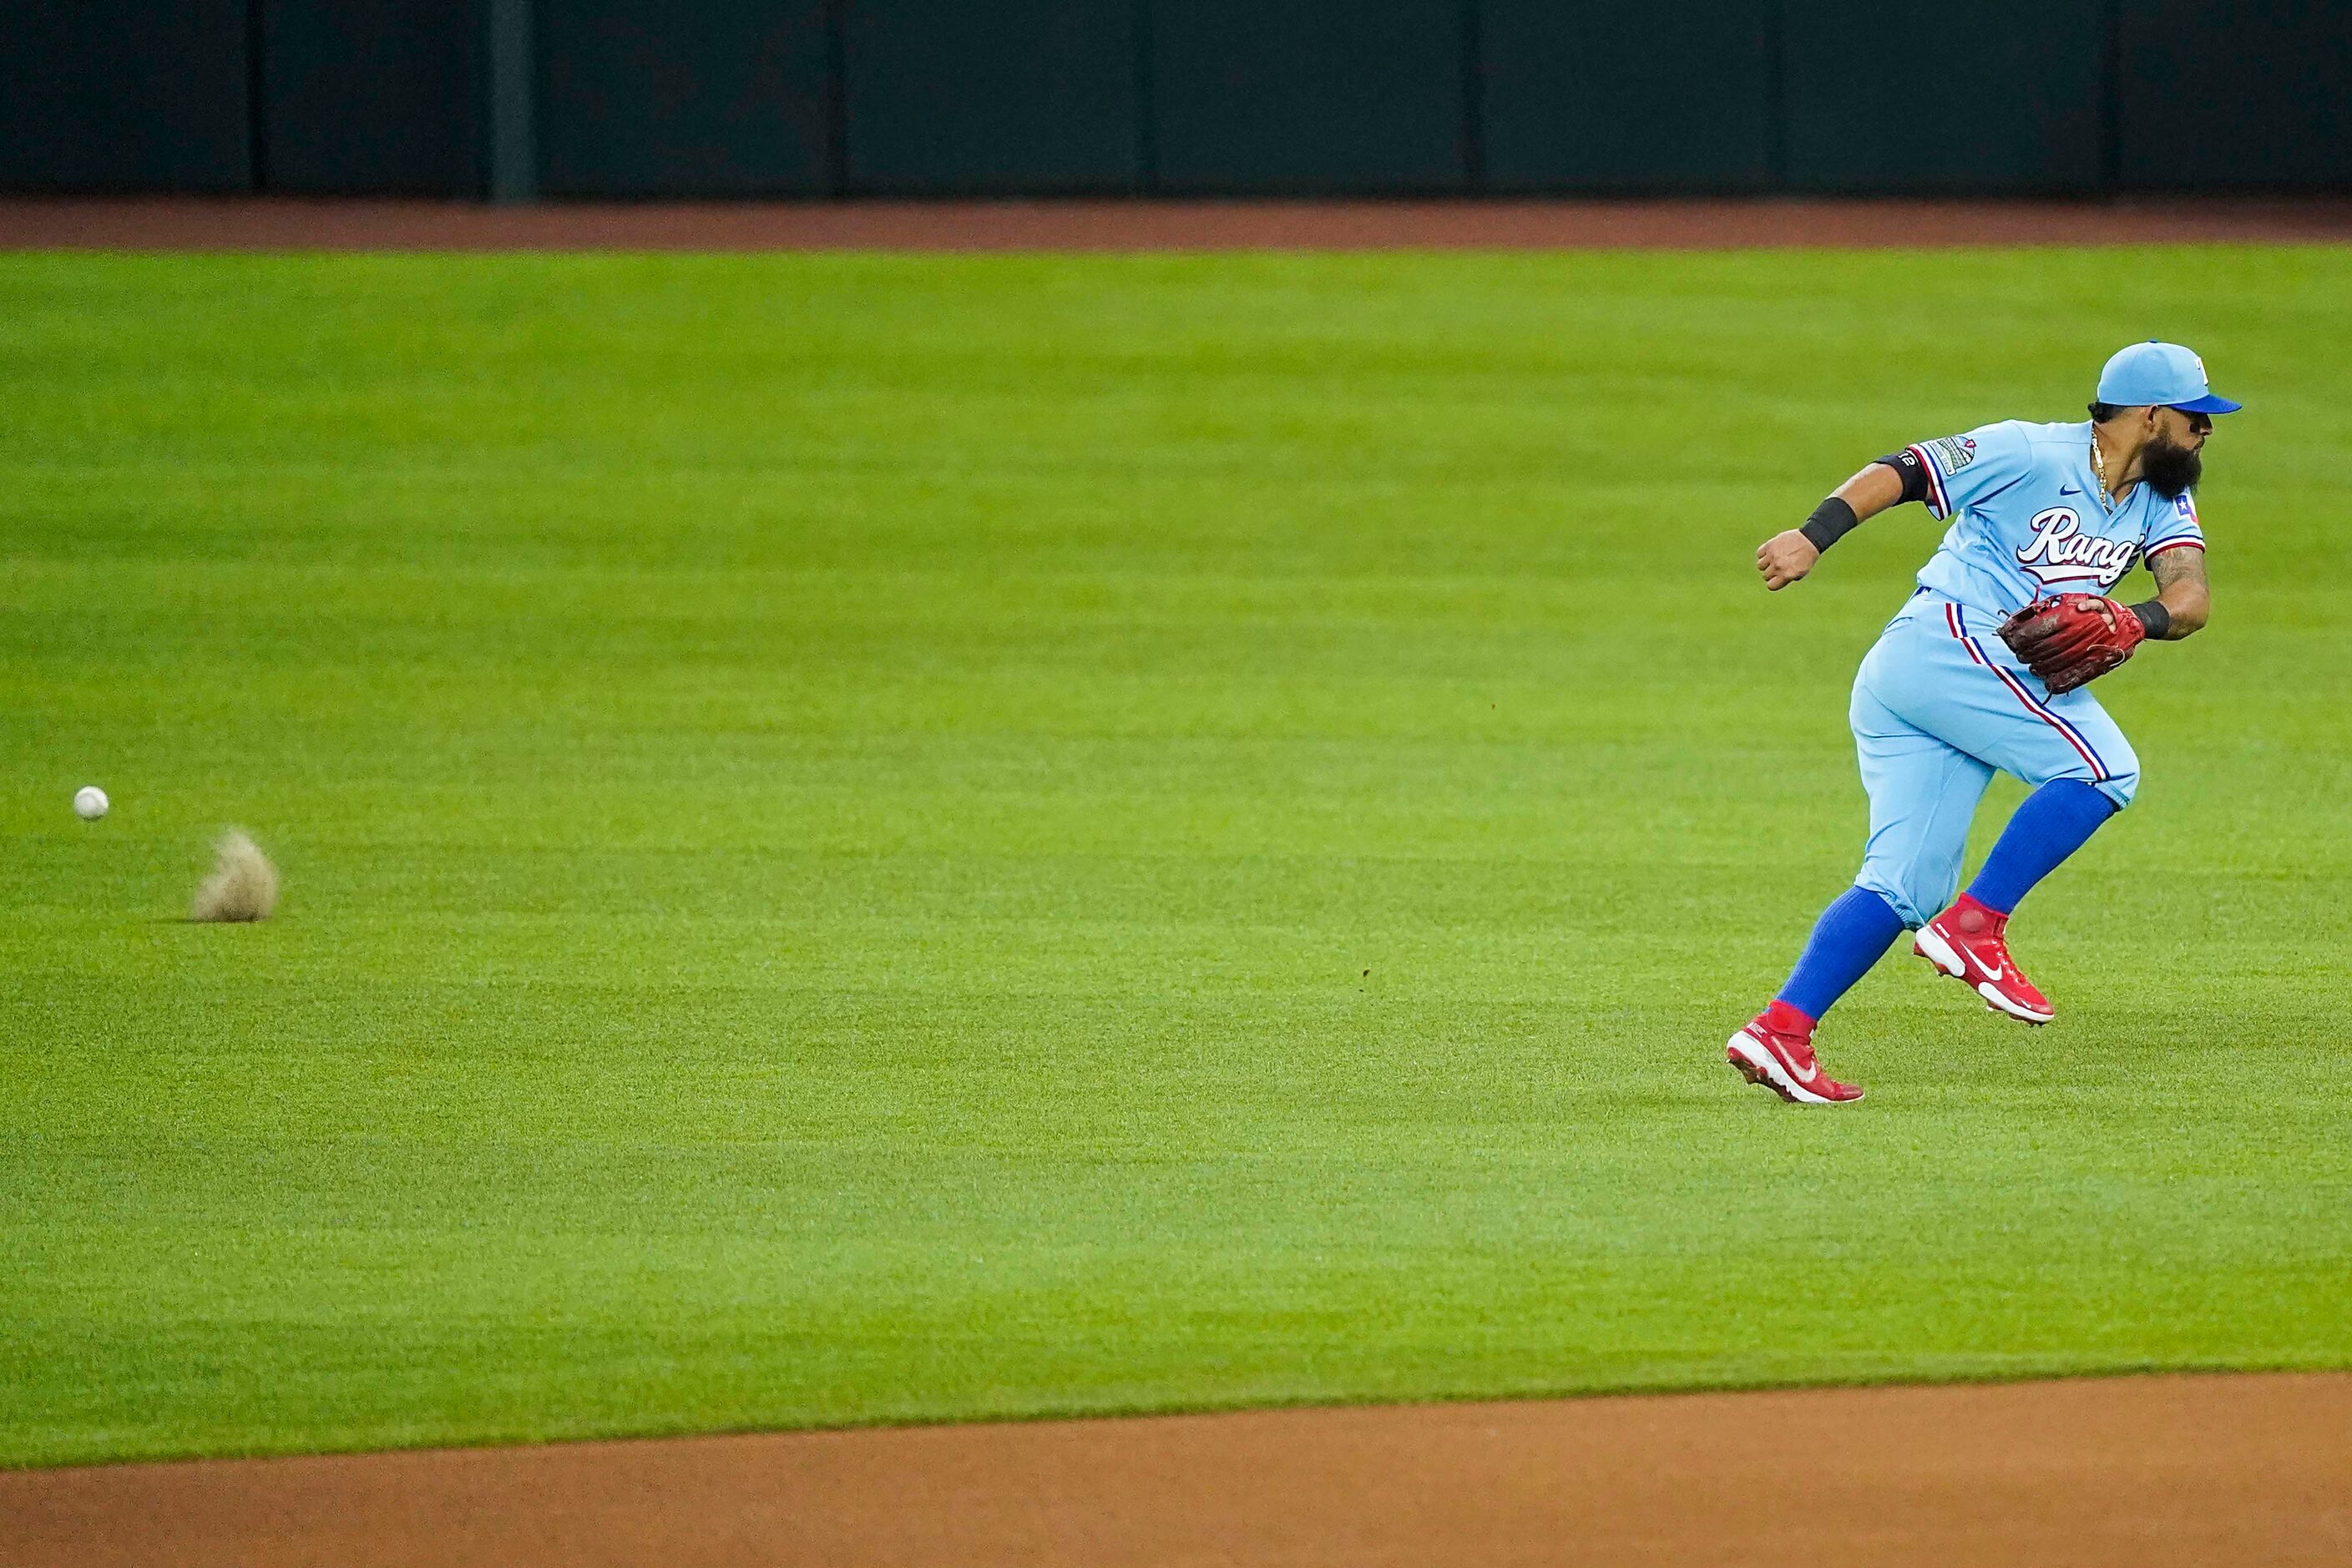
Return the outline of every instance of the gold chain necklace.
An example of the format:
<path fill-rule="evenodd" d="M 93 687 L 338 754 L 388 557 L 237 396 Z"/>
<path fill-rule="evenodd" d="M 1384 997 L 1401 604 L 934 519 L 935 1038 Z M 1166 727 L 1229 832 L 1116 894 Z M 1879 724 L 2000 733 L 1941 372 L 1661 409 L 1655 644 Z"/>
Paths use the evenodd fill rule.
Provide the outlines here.
<path fill-rule="evenodd" d="M 2096 477 L 2099 498 L 2105 512 L 2111 516 L 2115 510 L 2116 503 L 2108 488 L 2106 471 L 2096 431 L 2095 426 L 2091 433 L 2090 448 L 2091 462 Z"/>

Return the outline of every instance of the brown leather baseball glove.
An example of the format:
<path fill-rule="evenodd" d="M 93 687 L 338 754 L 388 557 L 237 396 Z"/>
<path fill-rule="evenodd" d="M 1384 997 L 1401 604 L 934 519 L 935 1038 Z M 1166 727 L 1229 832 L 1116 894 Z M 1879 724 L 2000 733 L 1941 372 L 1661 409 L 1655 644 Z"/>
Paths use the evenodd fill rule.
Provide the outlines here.
<path fill-rule="evenodd" d="M 2011 616 L 1999 628 L 1999 636 L 2055 696 L 2074 689 L 2125 663 L 2147 634 L 2138 617 L 2112 599 L 2091 594 L 2069 594 L 2036 601 Z"/>

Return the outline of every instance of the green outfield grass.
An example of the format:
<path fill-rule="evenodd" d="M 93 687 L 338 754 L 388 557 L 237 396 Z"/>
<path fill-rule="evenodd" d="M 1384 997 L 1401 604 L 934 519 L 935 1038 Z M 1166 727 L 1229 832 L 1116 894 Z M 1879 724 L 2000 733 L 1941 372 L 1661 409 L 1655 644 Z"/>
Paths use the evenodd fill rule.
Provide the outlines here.
<path fill-rule="evenodd" d="M 1185 1407 L 2189 1367 L 2352 1366 L 2352 251 L 2310 248 L 1942 254 L 1101 258 L 0 258 L 0 1463 Z M 1824 1029 L 1825 1059 L 1872 1094 L 1853 1110 L 1796 1111 L 1740 1083 L 1720 1057 L 1857 861 L 1864 814 L 1843 716 L 1852 668 L 1937 535 L 1916 507 L 1872 523 L 1795 592 L 1764 595 L 1751 552 L 1876 452 L 2000 416 L 2076 417 L 2107 352 L 2156 333 L 2192 342 L 2248 411 L 2210 449 L 2213 629 L 2146 653 L 2100 689 L 2144 757 L 2141 800 L 2023 908 L 2017 950 L 2063 1012 L 2039 1033 L 1997 1020 L 1909 957 L 1890 958 Z M 222 824 L 250 828 L 285 872 L 280 919 L 255 929 L 178 921 Z M 112 791 L 114 814 L 86 826 L 68 808 L 79 784 Z"/>

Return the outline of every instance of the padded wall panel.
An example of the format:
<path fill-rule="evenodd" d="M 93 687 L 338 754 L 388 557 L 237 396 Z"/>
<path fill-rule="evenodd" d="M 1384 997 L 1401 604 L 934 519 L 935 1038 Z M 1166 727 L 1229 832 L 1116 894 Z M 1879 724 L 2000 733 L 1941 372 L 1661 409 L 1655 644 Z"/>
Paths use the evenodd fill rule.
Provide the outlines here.
<path fill-rule="evenodd" d="M 1771 179 L 1776 0 L 1697 0 L 1672 6 L 1630 7 L 1612 0 L 1471 0 L 1479 12 L 1481 134 L 1486 188 L 1513 192 L 1754 191 Z"/>
<path fill-rule="evenodd" d="M 2094 189 L 2104 178 L 2106 0 L 1978 0 L 1965 6 L 1857 0 L 1786 0 L 1783 82 L 1788 184 L 1796 189 L 1836 192 L 2056 193 Z"/>
<path fill-rule="evenodd" d="M 1135 189 L 1140 177 L 1138 8 L 1133 0 L 995 0 L 984 6 L 967 0 L 851 0 L 845 11 L 845 134 L 847 179 L 852 192 L 890 194 L 1119 193 Z"/>
<path fill-rule="evenodd" d="M 2352 8 L 2340 0 L 2266 0 L 2260 5 L 2216 5 L 2209 0 L 2152 0 L 2121 13 L 2118 172 L 2122 184 L 2139 187 L 2352 187 Z"/>
<path fill-rule="evenodd" d="M 1159 187 L 1171 192 L 1304 194 L 1444 191 L 1465 187 L 1465 14 L 1454 0 L 1154 0 L 1150 8 L 1150 143 Z"/>
<path fill-rule="evenodd" d="M 541 0 L 536 19 L 539 71 L 536 127 L 541 189 L 547 194 L 589 196 L 709 196 L 824 194 L 831 184 L 832 44 L 823 0 Z"/>
<path fill-rule="evenodd" d="M 261 183 L 268 190 L 302 194 L 414 194 L 457 196 L 482 191 L 481 106 L 482 28 L 476 0 L 261 0 Z"/>
<path fill-rule="evenodd" d="M 252 132 L 248 106 L 248 13 L 246 0 L 0 0 L 0 187 L 39 191 L 230 193 L 252 187 Z"/>

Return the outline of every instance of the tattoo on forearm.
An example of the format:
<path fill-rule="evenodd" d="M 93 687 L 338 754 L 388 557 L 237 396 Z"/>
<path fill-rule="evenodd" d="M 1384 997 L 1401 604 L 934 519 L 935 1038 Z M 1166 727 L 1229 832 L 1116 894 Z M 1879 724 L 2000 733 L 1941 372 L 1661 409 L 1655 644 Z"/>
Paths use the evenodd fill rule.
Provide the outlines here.
<path fill-rule="evenodd" d="M 2146 563 L 2160 595 L 2179 584 L 2189 584 L 2202 585 L 2207 582 L 2203 552 L 2193 548 L 2178 548 L 2159 553 Z M 2174 626 L 2171 615 L 2166 610 L 2161 626 L 2150 625 L 2147 628 L 2150 636 L 2160 640 L 2172 640 L 2195 629 L 2194 624 L 2179 627 Z"/>
<path fill-rule="evenodd" d="M 2179 548 L 2158 554 L 2148 562 L 2148 569 L 2160 592 L 2176 584 L 2187 582 L 2202 583 L 2205 579 L 2203 552 L 2191 548 Z"/>

